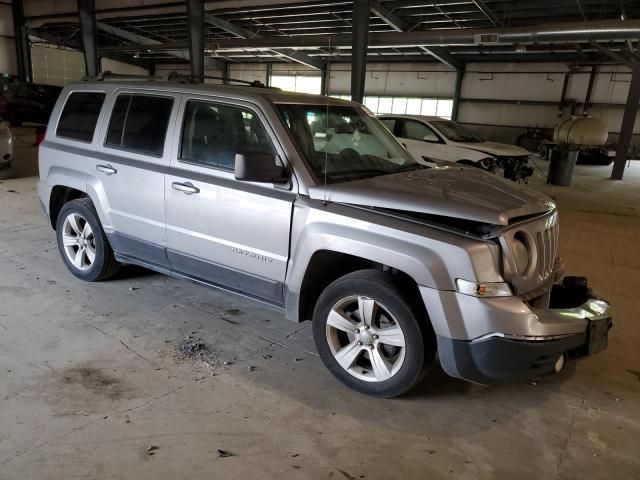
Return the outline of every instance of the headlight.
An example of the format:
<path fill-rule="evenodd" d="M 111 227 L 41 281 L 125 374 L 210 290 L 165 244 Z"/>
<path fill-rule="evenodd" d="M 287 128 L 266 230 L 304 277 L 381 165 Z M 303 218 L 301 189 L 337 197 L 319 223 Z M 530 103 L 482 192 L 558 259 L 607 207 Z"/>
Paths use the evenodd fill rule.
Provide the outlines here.
<path fill-rule="evenodd" d="M 519 232 L 514 237 L 511 246 L 512 252 L 515 262 L 518 275 L 524 275 L 528 271 L 529 267 L 531 254 L 528 246 L 528 242 L 524 236 L 524 235 Z"/>
<path fill-rule="evenodd" d="M 457 279 L 456 284 L 458 291 L 463 294 L 478 297 L 503 297 L 512 296 L 511 290 L 508 284 L 504 282 L 487 282 L 481 283 L 473 282 L 462 279 Z"/>

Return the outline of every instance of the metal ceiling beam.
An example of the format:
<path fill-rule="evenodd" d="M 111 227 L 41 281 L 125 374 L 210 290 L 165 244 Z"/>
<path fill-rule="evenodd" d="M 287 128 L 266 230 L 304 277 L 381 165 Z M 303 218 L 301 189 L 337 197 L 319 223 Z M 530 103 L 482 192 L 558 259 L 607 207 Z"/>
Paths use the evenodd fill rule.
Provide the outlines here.
<path fill-rule="evenodd" d="M 411 29 L 411 25 L 388 9 L 382 4 L 376 0 L 370 0 L 370 10 L 388 25 L 398 32 L 405 32 Z M 457 59 L 445 49 L 441 47 L 429 47 L 421 46 L 420 48 L 425 52 L 434 57 L 435 59 L 456 70 L 460 70 L 464 69 L 464 63 Z"/>
<path fill-rule="evenodd" d="M 385 6 L 376 0 L 370 0 L 370 11 L 382 20 L 388 25 L 398 32 L 401 32 L 409 30 L 410 26 L 408 23 L 395 14 Z"/>
<path fill-rule="evenodd" d="M 632 67 L 634 62 L 622 54 L 618 52 L 613 51 L 610 49 L 601 45 L 596 42 L 591 42 L 591 45 L 595 48 L 609 57 L 615 61 L 628 66 Z"/>
<path fill-rule="evenodd" d="M 478 43 L 499 44 L 592 41 L 601 40 L 617 40 L 636 39 L 640 37 L 640 20 L 606 20 L 600 21 L 562 23 L 520 27 L 456 29 L 397 32 L 369 32 L 369 45 L 375 47 L 472 45 Z M 215 41 L 219 49 L 318 48 L 326 47 L 330 38 L 332 47 L 349 47 L 351 43 L 351 34 L 340 34 L 338 35 L 319 35 L 277 36 L 246 39 L 222 39 Z"/>
<path fill-rule="evenodd" d="M 486 5 L 483 0 L 472 0 L 475 5 L 495 27 L 503 27 L 502 23 L 493 13 Z"/>
<path fill-rule="evenodd" d="M 260 35 L 238 26 L 219 17 L 211 14 L 205 14 L 205 22 L 243 39 L 257 39 L 264 38 Z M 321 71 L 325 64 L 321 60 L 310 57 L 304 53 L 291 49 L 271 49 L 271 51 L 277 55 Z"/>
<path fill-rule="evenodd" d="M 170 56 L 184 60 L 190 61 L 189 51 L 187 48 L 175 49 L 168 49 L 162 48 L 162 42 L 112 26 L 102 22 L 96 22 L 97 29 L 116 37 L 134 44 L 138 46 L 155 48 L 153 47 L 159 47 L 158 50 Z M 218 69 L 222 67 L 221 62 L 215 60 L 205 56 L 204 61 L 206 67 Z"/>
<path fill-rule="evenodd" d="M 82 43 L 68 40 L 47 32 L 43 32 L 35 30 L 29 29 L 28 34 L 32 37 L 50 44 L 52 45 L 63 46 L 75 50 L 82 51 L 83 47 Z M 101 52 L 100 57 L 102 57 L 147 69 L 151 67 L 148 62 L 133 58 L 129 55 L 118 52 Z"/>

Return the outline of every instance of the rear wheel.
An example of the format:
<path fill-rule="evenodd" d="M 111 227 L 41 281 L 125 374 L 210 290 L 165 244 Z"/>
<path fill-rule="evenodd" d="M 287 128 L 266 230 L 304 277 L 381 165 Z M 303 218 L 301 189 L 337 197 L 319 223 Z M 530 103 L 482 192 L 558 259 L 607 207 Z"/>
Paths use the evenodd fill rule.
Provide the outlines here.
<path fill-rule="evenodd" d="M 427 367 L 434 359 L 435 349 L 432 332 L 426 326 L 426 319 L 419 318 L 409 299 L 398 287 L 392 275 L 374 270 L 362 270 L 342 277 L 329 285 L 321 295 L 314 310 L 313 323 L 314 340 L 321 358 L 332 374 L 349 387 L 366 394 L 384 397 L 395 397 L 408 391 L 421 379 Z"/>
<path fill-rule="evenodd" d="M 102 228 L 94 206 L 89 198 L 81 198 L 69 202 L 63 206 L 57 219 L 56 230 L 58 247 L 63 260 L 69 271 L 76 277 L 86 281 L 98 281 L 106 279 L 114 275 L 119 270 L 119 264 L 115 259 L 112 249 Z"/>

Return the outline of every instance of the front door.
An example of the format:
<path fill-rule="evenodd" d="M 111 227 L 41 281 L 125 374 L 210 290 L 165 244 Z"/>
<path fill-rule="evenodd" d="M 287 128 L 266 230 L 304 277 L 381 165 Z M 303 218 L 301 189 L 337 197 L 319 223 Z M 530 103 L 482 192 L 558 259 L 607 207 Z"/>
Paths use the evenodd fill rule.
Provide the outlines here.
<path fill-rule="evenodd" d="M 176 131 L 170 169 L 165 178 L 165 195 L 167 250 L 172 269 L 189 277 L 278 304 L 283 303 L 283 290 L 289 247 L 289 233 L 293 202 L 296 196 L 295 180 L 287 187 L 236 181 L 234 175 L 235 153 L 269 152 L 280 158 L 284 158 L 260 111 L 250 106 L 210 101 L 205 97 L 185 97 L 181 110 L 181 127 Z"/>

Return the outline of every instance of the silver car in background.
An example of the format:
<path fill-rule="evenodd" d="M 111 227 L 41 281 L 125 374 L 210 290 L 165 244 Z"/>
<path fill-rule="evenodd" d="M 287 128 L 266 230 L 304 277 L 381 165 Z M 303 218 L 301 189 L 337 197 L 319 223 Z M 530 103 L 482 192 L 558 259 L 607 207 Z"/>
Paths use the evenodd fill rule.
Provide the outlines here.
<path fill-rule="evenodd" d="M 559 216 L 555 204 L 548 197 L 475 168 L 426 167 L 417 162 L 376 118 L 355 103 L 319 96 L 288 93 L 266 88 L 192 85 L 167 82 L 113 81 L 105 80 L 67 85 L 56 104 L 40 152 L 39 198 L 56 235 L 61 258 L 72 275 L 90 282 L 112 277 L 122 263 L 130 263 L 248 297 L 281 310 L 286 318 L 296 322 L 311 320 L 314 339 L 322 361 L 337 378 L 350 387 L 373 396 L 393 397 L 412 389 L 438 356 L 443 369 L 450 375 L 479 383 L 523 381 L 561 370 L 566 359 L 604 350 L 611 321 L 608 304 L 590 291 L 584 278 L 568 277 L 562 281 L 562 265 L 558 255 Z"/>

